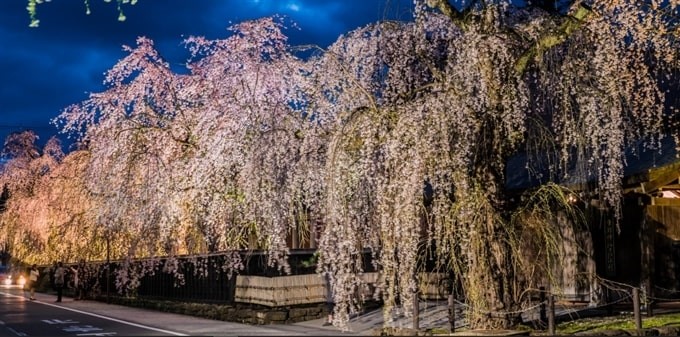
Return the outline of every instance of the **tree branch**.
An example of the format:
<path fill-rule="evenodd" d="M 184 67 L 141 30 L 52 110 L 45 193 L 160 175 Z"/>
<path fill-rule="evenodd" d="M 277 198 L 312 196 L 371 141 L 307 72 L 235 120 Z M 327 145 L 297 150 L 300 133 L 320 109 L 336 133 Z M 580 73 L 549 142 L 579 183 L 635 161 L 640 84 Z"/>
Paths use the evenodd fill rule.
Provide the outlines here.
<path fill-rule="evenodd" d="M 466 31 L 468 24 L 466 18 L 469 12 L 469 8 L 463 11 L 459 11 L 450 4 L 448 0 L 427 0 L 426 2 L 429 7 L 439 10 L 440 12 L 451 19 L 453 23 L 463 30 Z"/>
<path fill-rule="evenodd" d="M 535 45 L 524 53 L 515 63 L 515 72 L 519 75 L 524 73 L 530 62 L 541 56 L 544 52 L 553 47 L 564 42 L 572 33 L 581 27 L 585 19 L 592 14 L 592 10 L 584 5 L 582 3 L 574 14 L 567 17 L 567 18 L 556 31 L 540 38 Z"/>

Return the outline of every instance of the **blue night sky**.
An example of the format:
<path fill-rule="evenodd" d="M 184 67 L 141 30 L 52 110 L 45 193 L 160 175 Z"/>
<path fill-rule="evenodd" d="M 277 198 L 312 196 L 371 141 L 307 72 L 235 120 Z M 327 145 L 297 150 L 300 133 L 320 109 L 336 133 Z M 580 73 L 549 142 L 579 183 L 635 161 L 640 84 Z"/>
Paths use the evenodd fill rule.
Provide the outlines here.
<path fill-rule="evenodd" d="M 1 0 L 0 5 L 0 72 L 4 81 L 0 91 L 0 140 L 4 140 L 9 133 L 29 129 L 35 130 L 40 136 L 40 144 L 60 131 L 49 122 L 67 106 L 87 99 L 88 93 L 105 90 L 102 84 L 105 72 L 126 55 L 122 50 L 122 45 L 134 46 L 137 36 L 145 36 L 152 39 L 165 59 L 179 72 L 183 69 L 188 53 L 181 43 L 184 37 L 192 35 L 219 38 L 228 36 L 227 26 L 241 21 L 277 14 L 285 16 L 300 27 L 286 30 L 292 45 L 315 44 L 326 48 L 340 35 L 371 22 L 385 18 L 411 20 L 411 0 L 150 0 L 139 0 L 137 4 L 122 6 L 127 19 L 124 23 L 117 21 L 116 1 L 90 0 L 92 13 L 86 16 L 83 1 L 69 0 L 54 0 L 38 5 L 39 28 L 29 28 L 29 17 L 26 10 L 26 0 Z"/>

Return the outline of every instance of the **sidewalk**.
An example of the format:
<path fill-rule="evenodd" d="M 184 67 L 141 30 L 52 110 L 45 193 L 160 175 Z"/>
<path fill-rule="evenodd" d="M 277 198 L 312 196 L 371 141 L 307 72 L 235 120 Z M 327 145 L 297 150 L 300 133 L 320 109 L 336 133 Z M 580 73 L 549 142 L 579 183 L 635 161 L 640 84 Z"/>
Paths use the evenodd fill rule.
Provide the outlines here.
<path fill-rule="evenodd" d="M 193 336 L 207 335 L 212 336 L 253 336 L 257 335 L 282 336 L 299 335 L 297 336 L 370 335 L 370 331 L 356 331 L 348 333 L 344 333 L 332 326 L 323 326 L 324 319 L 315 320 L 297 324 L 283 325 L 251 325 L 207 319 L 184 315 L 161 312 L 88 300 L 82 301 L 75 301 L 70 297 L 63 297 L 62 303 L 55 303 L 56 296 L 51 294 L 35 293 L 36 301 L 48 304 L 86 312 L 130 322 L 159 328 Z"/>

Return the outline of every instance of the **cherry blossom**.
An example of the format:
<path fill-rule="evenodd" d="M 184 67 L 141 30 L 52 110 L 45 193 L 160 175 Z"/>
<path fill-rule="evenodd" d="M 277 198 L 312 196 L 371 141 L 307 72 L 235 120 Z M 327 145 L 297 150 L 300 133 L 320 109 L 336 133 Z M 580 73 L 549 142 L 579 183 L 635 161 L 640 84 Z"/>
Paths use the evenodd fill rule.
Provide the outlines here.
<path fill-rule="evenodd" d="M 270 265 L 287 274 L 288 236 L 302 234 L 304 239 L 320 228 L 318 272 L 329 276 L 336 304 L 335 324 L 346 330 L 349 315 L 358 308 L 366 269 L 363 252 L 372 252 L 371 267 L 379 271 L 378 291 L 388 323 L 395 309 L 408 313 L 417 296 L 423 253 L 434 260 L 441 271 L 454 274 L 468 307 L 467 318 L 473 328 L 509 328 L 529 302 L 525 290 L 555 279 L 549 274 L 559 257 L 560 226 L 583 226 L 581 211 L 567 201 L 568 187 L 597 183 L 596 191 L 583 191 L 611 209 L 615 219 L 620 221 L 624 152 L 633 144 L 644 143 L 644 150 L 657 150 L 664 134 L 668 116 L 668 80 L 678 66 L 675 19 L 680 1 L 593 0 L 572 2 L 565 13 L 537 7 L 518 8 L 507 2 L 476 2 L 460 10 L 444 0 L 414 1 L 414 19 L 409 22 L 382 21 L 348 32 L 327 48 L 308 47 L 312 57 L 298 57 L 299 48 L 289 46 L 282 18 L 265 18 L 236 24 L 224 40 L 190 36 L 185 42 L 191 54 L 186 75 L 173 72 L 149 39 L 142 37 L 106 75 L 107 90 L 68 108 L 55 121 L 78 139 L 82 148 L 65 156 L 51 146 L 39 152 L 27 133 L 3 171 L 3 180 L 13 194 L 7 211 L 1 215 L 6 239 L 16 231 L 35 232 L 36 241 L 49 245 L 48 232 L 66 233 L 67 242 L 88 238 L 99 244 L 111 242 L 117 258 L 150 258 L 143 267 L 124 264 L 116 279 L 122 290 L 135 287 L 143 274 L 155 272 L 161 257 L 168 257 L 162 269 L 183 278 L 177 255 L 233 252 L 220 268 L 232 273 L 244 266 L 236 249 L 263 249 L 268 253 Z M 541 183 L 518 197 L 510 193 L 506 178 L 517 170 Z M 524 167 L 508 166 L 510 159 L 526 158 Z M 31 221 L 21 209 L 32 210 L 40 221 Z M 16 252 L 33 246 L 15 241 Z M 49 205 L 38 212 L 36 204 Z"/>

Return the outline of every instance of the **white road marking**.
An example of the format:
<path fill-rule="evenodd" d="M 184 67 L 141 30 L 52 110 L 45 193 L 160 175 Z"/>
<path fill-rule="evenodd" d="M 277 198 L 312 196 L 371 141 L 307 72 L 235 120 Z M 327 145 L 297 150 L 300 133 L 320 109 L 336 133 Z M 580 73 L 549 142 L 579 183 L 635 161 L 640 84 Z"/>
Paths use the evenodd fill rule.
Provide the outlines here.
<path fill-rule="evenodd" d="M 13 329 L 14 328 L 6 328 L 18 336 L 27 336 L 27 334 L 22 332 L 19 332 Z"/>
<path fill-rule="evenodd" d="M 54 319 L 50 320 L 42 320 L 42 322 L 52 325 L 57 324 L 75 324 L 79 323 L 78 321 L 68 320 L 63 320 Z"/>
<path fill-rule="evenodd" d="M 36 300 L 33 301 L 33 303 L 38 303 L 44 305 L 58 308 L 78 313 L 95 317 L 107 320 L 140 328 L 144 329 L 151 330 L 176 336 L 189 336 L 182 333 L 161 329 L 118 319 L 97 314 L 83 311 L 75 309 L 52 304 Z M 0 294 L 10 297 L 20 298 L 25 300 L 24 297 L 2 292 Z"/>
<path fill-rule="evenodd" d="M 102 331 L 103 329 L 89 325 L 86 325 L 82 326 L 70 326 L 66 328 L 62 328 L 63 331 L 68 332 L 76 332 L 85 333 L 95 331 Z"/>

